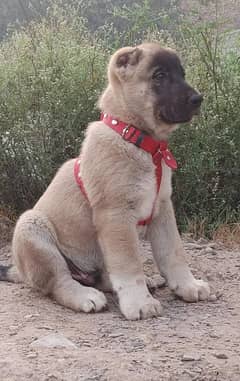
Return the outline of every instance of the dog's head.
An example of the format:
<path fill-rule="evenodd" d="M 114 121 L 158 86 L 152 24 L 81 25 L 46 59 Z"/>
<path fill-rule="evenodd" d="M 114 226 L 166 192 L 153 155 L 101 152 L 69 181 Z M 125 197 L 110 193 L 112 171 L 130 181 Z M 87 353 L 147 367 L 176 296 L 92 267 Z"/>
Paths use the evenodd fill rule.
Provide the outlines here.
<path fill-rule="evenodd" d="M 136 47 L 128 47 L 118 50 L 111 58 L 108 70 L 109 86 L 111 90 L 112 101 L 114 108 L 120 110 L 113 110 L 102 102 L 102 106 L 106 108 L 116 116 L 116 113 L 124 111 L 127 115 L 120 115 L 123 119 L 127 117 L 136 121 L 140 127 L 151 133 L 159 138 L 165 138 L 176 128 L 177 124 L 188 122 L 192 119 L 193 115 L 198 113 L 202 100 L 202 95 L 195 90 L 186 82 L 184 70 L 178 57 L 173 50 L 160 47 L 157 43 L 152 44 L 143 44 Z M 107 103 L 112 102 L 109 97 Z"/>

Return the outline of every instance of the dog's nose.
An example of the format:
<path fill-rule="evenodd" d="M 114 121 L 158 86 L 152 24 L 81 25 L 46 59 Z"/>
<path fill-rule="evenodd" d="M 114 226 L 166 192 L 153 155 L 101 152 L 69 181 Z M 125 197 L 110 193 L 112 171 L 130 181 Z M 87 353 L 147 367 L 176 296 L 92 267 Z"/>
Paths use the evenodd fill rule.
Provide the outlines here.
<path fill-rule="evenodd" d="M 200 94 L 195 94 L 191 96 L 189 100 L 190 103 L 194 106 L 200 106 L 203 100 L 203 96 Z"/>

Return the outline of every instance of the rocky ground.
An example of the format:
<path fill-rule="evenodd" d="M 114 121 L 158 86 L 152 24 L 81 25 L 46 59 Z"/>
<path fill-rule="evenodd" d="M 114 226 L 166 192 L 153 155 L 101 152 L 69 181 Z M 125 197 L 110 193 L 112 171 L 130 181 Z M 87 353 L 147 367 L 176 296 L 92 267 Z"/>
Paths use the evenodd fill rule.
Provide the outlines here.
<path fill-rule="evenodd" d="M 164 308 L 164 316 L 144 321 L 132 322 L 126 321 L 120 314 L 113 296 L 109 295 L 109 310 L 103 313 L 87 315 L 70 311 L 58 305 L 51 300 L 34 292 L 24 285 L 17 285 L 1 282 L 0 290 L 0 381 L 7 381 L 42 381 L 53 380 L 66 381 L 167 381 L 240 381 L 240 295 L 239 291 L 240 269 L 240 254 L 237 250 L 227 251 L 219 245 L 202 240 L 195 242 L 186 238 L 185 243 L 190 264 L 195 274 L 209 280 L 216 296 L 211 301 L 194 304 L 188 304 L 175 298 L 166 286 L 156 291 L 154 296 L 161 300 Z M 10 262 L 10 245 L 2 242 L 0 249 L 0 264 Z M 151 274 L 155 272 L 148 247 L 144 247 L 144 266 L 147 273 Z"/>

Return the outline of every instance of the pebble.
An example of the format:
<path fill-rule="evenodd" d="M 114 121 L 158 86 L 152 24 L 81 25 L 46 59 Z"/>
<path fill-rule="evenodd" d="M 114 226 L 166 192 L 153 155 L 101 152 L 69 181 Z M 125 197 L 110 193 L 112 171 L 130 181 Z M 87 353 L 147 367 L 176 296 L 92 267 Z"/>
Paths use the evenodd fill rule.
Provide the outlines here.
<path fill-rule="evenodd" d="M 39 329 L 51 330 L 54 330 L 54 328 L 49 326 L 43 325 L 36 327 Z"/>
<path fill-rule="evenodd" d="M 197 250 L 201 250 L 203 247 L 204 246 L 194 243 L 187 243 L 185 247 L 187 248 L 185 249 L 193 250 L 193 249 Z"/>
<path fill-rule="evenodd" d="M 50 373 L 47 375 L 47 379 L 46 377 L 45 381 L 56 380 L 58 379 L 58 376 L 54 374 Z"/>
<path fill-rule="evenodd" d="M 217 300 L 217 296 L 213 294 L 211 295 L 210 295 L 208 300 L 212 302 L 218 301 Z"/>
<path fill-rule="evenodd" d="M 184 362 L 191 361 L 197 361 L 201 360 L 201 359 L 200 355 L 194 354 L 184 354 L 182 357 L 181 361 L 186 361 Z"/>
<path fill-rule="evenodd" d="M 202 254 L 207 255 L 205 254 L 217 255 L 217 251 L 215 251 L 212 247 L 208 246 L 204 248 L 202 248 L 202 251 L 201 249 L 200 254 Z"/>
<path fill-rule="evenodd" d="M 41 315 L 37 313 L 35 314 L 29 314 L 24 316 L 24 319 L 28 319 L 27 320 L 36 318 L 37 317 Z"/>
<path fill-rule="evenodd" d="M 113 334 L 109 334 L 109 338 L 117 338 L 125 335 L 122 334 L 124 333 L 111 333 Z"/>
<path fill-rule="evenodd" d="M 59 347 L 76 349 L 78 348 L 74 343 L 62 335 L 61 334 L 57 334 L 53 333 L 55 334 L 51 334 L 44 336 L 37 340 L 33 341 L 30 345 L 31 347 L 36 348 L 42 348 L 40 347 L 50 348 Z"/>
<path fill-rule="evenodd" d="M 9 336 L 14 336 L 18 334 L 18 332 L 13 332 L 15 331 L 11 332 L 10 331 Z"/>
<path fill-rule="evenodd" d="M 28 359 L 33 359 L 37 357 L 37 354 L 35 353 L 31 353 L 26 356 Z"/>
<path fill-rule="evenodd" d="M 204 238 L 201 238 L 197 240 L 197 243 L 200 245 L 205 245 L 209 243 L 209 241 L 208 240 Z"/>
<path fill-rule="evenodd" d="M 28 314 L 30 315 L 25 315 L 24 318 L 26 319 L 30 319 L 35 315 L 31 314 Z"/>
<path fill-rule="evenodd" d="M 197 375 L 193 372 L 187 369 L 184 369 L 183 372 L 184 373 L 188 374 L 192 379 Z"/>
<path fill-rule="evenodd" d="M 219 359 L 228 359 L 228 356 L 224 353 L 215 353 L 214 356 Z"/>
<path fill-rule="evenodd" d="M 212 247 L 208 246 L 208 248 L 207 246 L 205 250 L 206 254 L 209 254 L 216 255 L 217 253 Z"/>

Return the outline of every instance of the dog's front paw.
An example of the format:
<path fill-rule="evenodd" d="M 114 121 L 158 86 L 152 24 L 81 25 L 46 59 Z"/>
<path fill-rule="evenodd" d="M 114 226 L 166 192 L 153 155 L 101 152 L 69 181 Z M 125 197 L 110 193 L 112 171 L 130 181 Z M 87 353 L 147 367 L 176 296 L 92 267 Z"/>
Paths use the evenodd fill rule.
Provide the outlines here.
<path fill-rule="evenodd" d="M 160 302 L 149 294 L 143 295 L 139 294 L 137 297 L 135 294 L 135 297 L 130 293 L 121 297 L 120 302 L 120 308 L 122 313 L 126 319 L 131 320 L 137 320 L 160 316 L 162 315 L 162 308 Z"/>
<path fill-rule="evenodd" d="M 94 312 L 98 312 L 106 308 L 107 302 L 105 295 L 101 292 L 96 289 L 89 287 L 85 287 L 84 290 L 85 292 L 81 294 L 81 295 L 76 301 L 76 306 L 74 309 L 78 311 L 82 311 L 86 313 Z"/>
<path fill-rule="evenodd" d="M 202 280 L 198 280 L 193 278 L 192 280 L 187 282 L 184 284 L 178 285 L 173 290 L 176 295 L 180 297 L 184 300 L 188 302 L 196 302 L 206 300 L 209 298 L 210 294 L 210 289 L 208 283 Z"/>

